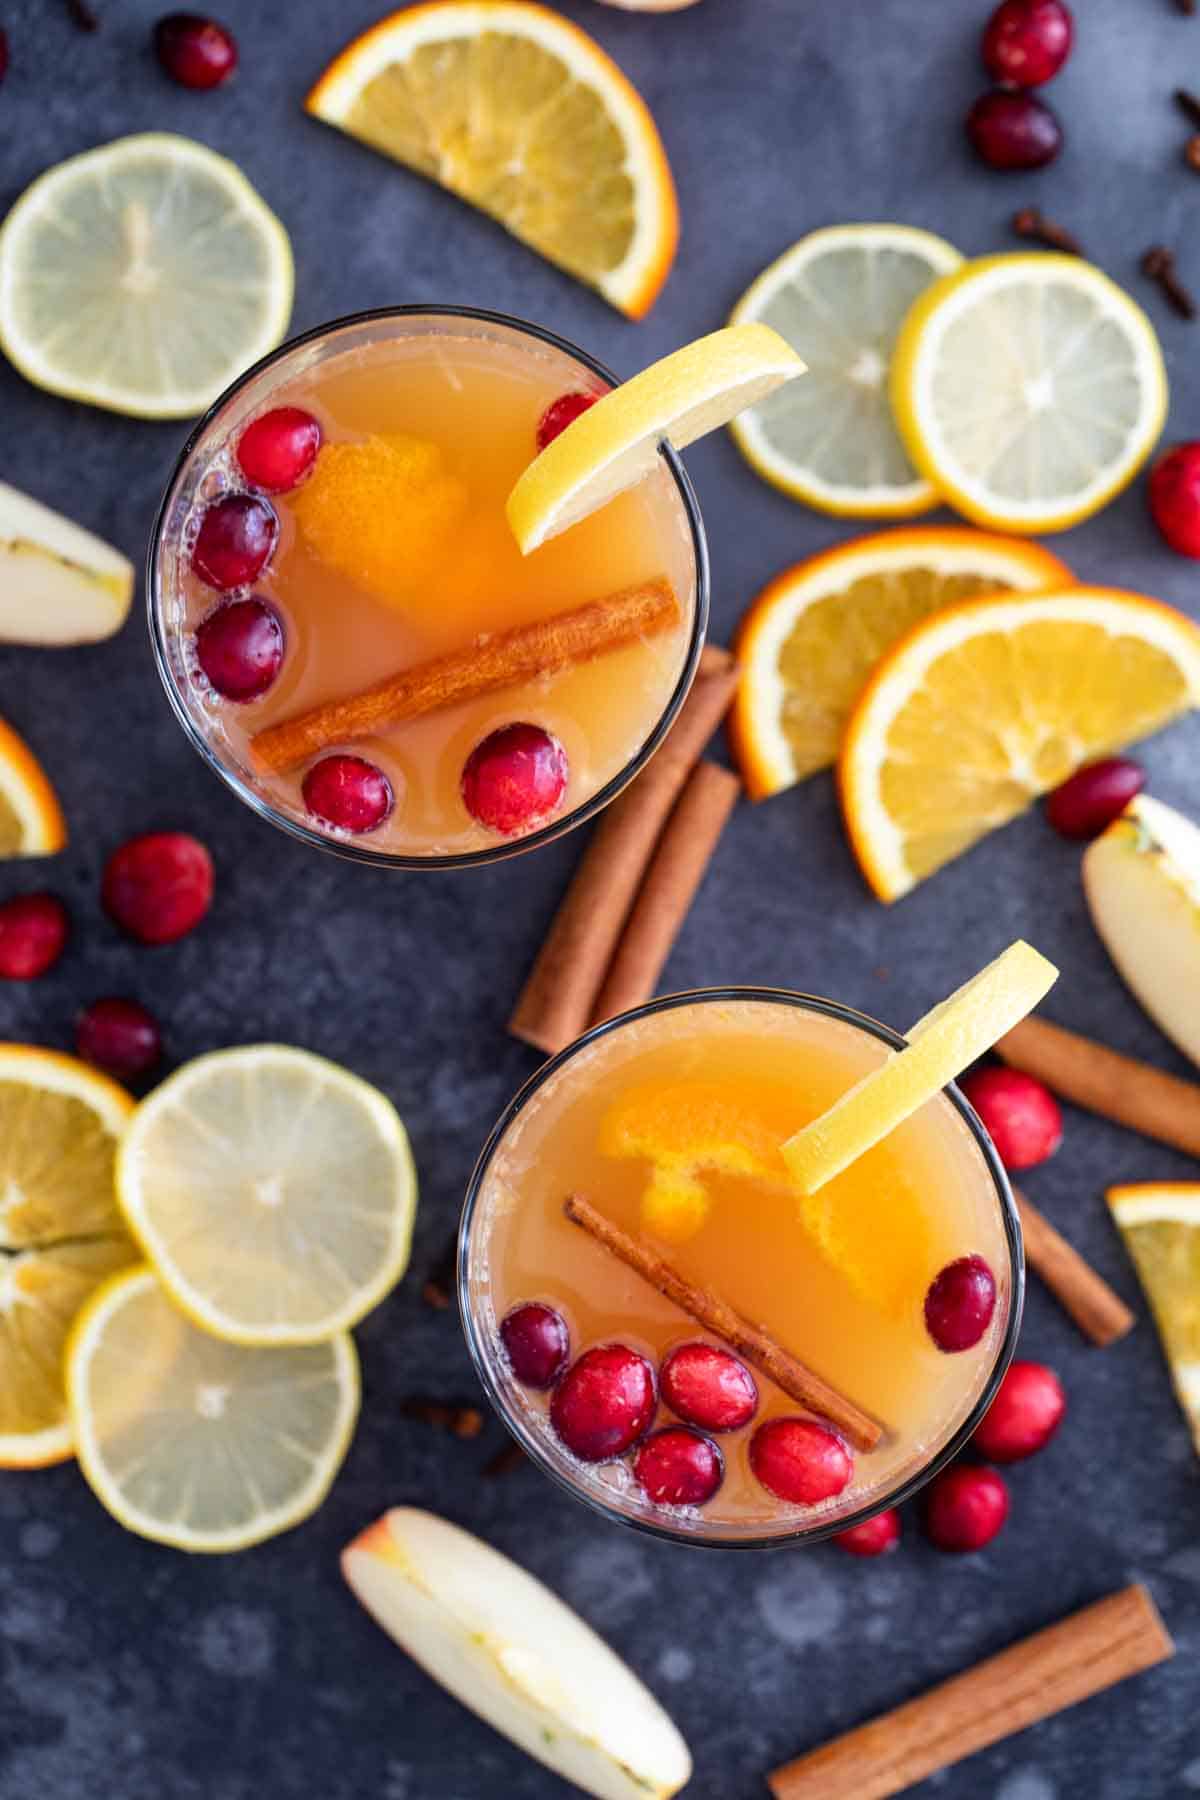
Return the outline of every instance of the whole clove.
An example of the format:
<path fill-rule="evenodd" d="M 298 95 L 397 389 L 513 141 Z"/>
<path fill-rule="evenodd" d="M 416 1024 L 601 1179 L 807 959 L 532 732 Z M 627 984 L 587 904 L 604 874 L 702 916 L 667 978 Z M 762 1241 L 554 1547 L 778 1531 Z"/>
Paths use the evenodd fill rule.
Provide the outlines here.
<path fill-rule="evenodd" d="M 66 4 L 68 15 L 72 22 L 79 30 L 90 33 L 97 31 L 100 25 L 100 19 L 87 0 L 66 0 Z"/>
<path fill-rule="evenodd" d="M 453 1236 L 422 1284 L 421 1292 L 424 1303 L 432 1309 L 442 1311 L 449 1310 L 453 1303 L 457 1266 L 457 1236 Z"/>
<path fill-rule="evenodd" d="M 515 1441 L 510 1441 L 491 1457 L 483 1467 L 482 1474 L 486 1479 L 497 1479 L 514 1472 L 528 1461 L 526 1454 Z"/>
<path fill-rule="evenodd" d="M 1184 148 L 1184 159 L 1188 166 L 1195 171 L 1200 172 L 1200 132 L 1187 138 Z"/>
<path fill-rule="evenodd" d="M 1188 90 L 1180 88 L 1174 91 L 1174 98 L 1179 108 L 1193 125 L 1200 127 L 1200 99 Z"/>
<path fill-rule="evenodd" d="M 1147 249 L 1141 259 L 1141 271 L 1157 284 L 1169 304 L 1180 317 L 1190 321 L 1196 317 L 1196 304 L 1190 292 L 1177 273 L 1173 254 L 1166 246 L 1156 245 Z"/>
<path fill-rule="evenodd" d="M 1079 256 L 1083 255 L 1081 243 L 1069 230 L 1048 218 L 1035 207 L 1030 206 L 1018 210 L 1012 217 L 1012 228 L 1017 235 L 1061 252 Z"/>
<path fill-rule="evenodd" d="M 402 1416 L 446 1431 L 459 1439 L 472 1440 L 480 1435 L 484 1427 L 484 1416 L 479 1407 L 469 1403 L 445 1402 L 425 1397 L 414 1397 L 401 1402 L 399 1410 Z"/>

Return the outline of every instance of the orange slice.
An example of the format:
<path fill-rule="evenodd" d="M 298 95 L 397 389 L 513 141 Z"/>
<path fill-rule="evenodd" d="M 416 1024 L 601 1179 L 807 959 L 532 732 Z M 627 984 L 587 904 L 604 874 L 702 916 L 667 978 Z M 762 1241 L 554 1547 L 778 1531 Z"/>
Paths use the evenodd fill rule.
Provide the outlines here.
<path fill-rule="evenodd" d="M 60 851 L 68 841 L 66 823 L 56 794 L 40 763 L 26 744 L 12 728 L 0 721 L 0 858 L 50 855 Z"/>

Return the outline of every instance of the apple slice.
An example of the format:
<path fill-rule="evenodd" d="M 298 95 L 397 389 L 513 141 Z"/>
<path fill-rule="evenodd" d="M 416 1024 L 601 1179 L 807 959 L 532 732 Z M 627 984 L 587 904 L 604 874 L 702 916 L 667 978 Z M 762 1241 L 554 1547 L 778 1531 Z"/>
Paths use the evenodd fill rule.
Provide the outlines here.
<path fill-rule="evenodd" d="M 129 561 L 97 537 L 10 486 L 0 482 L 0 641 L 42 646 L 58 646 L 97 641 L 116 633 L 128 614 L 134 589 L 134 568 Z"/>
<path fill-rule="evenodd" d="M 1200 828 L 1173 808 L 1141 795 L 1088 847 L 1083 859 L 1084 890 L 1094 925 L 1120 974 L 1152 1019 L 1192 1061 L 1200 1064 Z"/>
<path fill-rule="evenodd" d="M 376 1521 L 342 1552 L 342 1573 L 359 1600 L 397 1643 L 450 1692 L 527 1753 L 600 1800 L 669 1800 L 691 1777 L 691 1760 L 685 1743 L 665 1712 L 616 1654 L 555 1595 L 522 1568 L 471 1535 L 427 1511 L 397 1507 Z"/>

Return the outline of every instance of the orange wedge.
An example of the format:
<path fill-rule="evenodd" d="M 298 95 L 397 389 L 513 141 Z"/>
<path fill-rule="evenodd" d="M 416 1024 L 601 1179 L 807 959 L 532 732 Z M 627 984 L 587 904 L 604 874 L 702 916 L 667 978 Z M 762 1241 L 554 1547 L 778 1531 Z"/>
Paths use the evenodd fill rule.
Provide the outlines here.
<path fill-rule="evenodd" d="M 66 823 L 56 794 L 40 763 L 27 745 L 12 728 L 0 721 L 0 858 L 33 857 L 53 854 L 61 850 L 67 842 Z"/>

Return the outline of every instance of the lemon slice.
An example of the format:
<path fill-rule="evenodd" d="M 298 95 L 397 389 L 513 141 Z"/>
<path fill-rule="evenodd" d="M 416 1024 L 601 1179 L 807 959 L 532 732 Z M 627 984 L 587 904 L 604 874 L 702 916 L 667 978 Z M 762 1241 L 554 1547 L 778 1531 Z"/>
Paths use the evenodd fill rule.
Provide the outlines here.
<path fill-rule="evenodd" d="M 231 1342 L 250 1346 L 315 1343 L 356 1322 L 388 1292 L 407 1267 L 416 1196 L 416 1179 L 405 1128 L 392 1105 L 378 1090 L 327 1060 L 287 1046 L 258 1045 L 204 1055 L 175 1072 L 140 1105 L 121 1143 L 116 1188 L 126 1220 L 172 1297 L 196 1325 Z"/>
<path fill-rule="evenodd" d="M 1038 1004 L 1057 979 L 1058 969 L 1028 944 L 1019 940 L 911 1028 L 908 1045 L 855 1084 L 826 1111 L 782 1145 L 783 1158 L 804 1195 L 812 1195 L 878 1143 L 921 1106 L 933 1098 Z"/>
<path fill-rule="evenodd" d="M 26 188 L 0 229 L 0 349 L 28 380 L 49 391 L 118 412 L 147 418 L 186 418 L 204 410 L 231 381 L 281 340 L 290 318 L 293 288 L 292 252 L 283 227 L 233 163 L 189 139 L 160 132 L 127 137 L 57 164 Z"/>
<path fill-rule="evenodd" d="M 663 439 L 681 449 L 804 371 L 805 365 L 776 332 L 761 324 L 726 327 L 680 348 L 615 388 L 578 417 L 536 457 L 519 478 L 506 502 L 507 519 L 524 555 L 594 511 L 653 469 Z"/>
<path fill-rule="evenodd" d="M 43 768 L 25 742 L 8 726 L 0 720 L 0 858 L 51 855 L 63 849 L 67 841 L 67 827 L 57 796 Z"/>
<path fill-rule="evenodd" d="M 652 305 L 670 270 L 678 240 L 678 212 L 673 180 L 657 127 L 640 96 L 596 41 L 558 13 L 525 0 L 435 0 L 394 13 L 350 44 L 323 74 L 305 101 L 308 112 L 433 180 L 489 214 L 534 250 L 592 287 L 628 316 L 641 318 Z"/>
<path fill-rule="evenodd" d="M 173 1306 L 152 1271 L 141 1265 L 111 1279 L 95 1293 L 75 1323 L 66 1352 L 66 1381 L 81 1470 L 101 1502 L 129 1531 L 194 1553 L 241 1550 L 297 1524 L 320 1506 L 344 1458 L 358 1416 L 360 1392 L 357 1358 L 351 1336 L 341 1332 L 322 1344 L 253 1350 L 224 1343 L 194 1328 Z"/>
<path fill-rule="evenodd" d="M 732 742 L 748 793 L 757 800 L 778 792 L 835 761 L 846 718 L 879 660 L 907 630 L 943 606 L 979 595 L 1062 586 L 1073 578 L 1064 564 L 1040 545 L 961 527 L 910 527 L 874 534 L 831 549 L 783 571 L 757 596 L 739 626 L 734 649 L 743 671 L 730 720 Z"/>
<path fill-rule="evenodd" d="M 1200 630 L 1186 616 L 1149 598 L 1116 590 L 1082 587 L 1044 594 L 980 599 L 945 609 L 914 629 L 881 663 L 847 722 L 839 764 L 839 781 L 846 828 L 866 878 L 880 899 L 893 900 L 996 828 L 1012 820 L 1081 765 L 1156 731 L 1195 705 L 1200 694 Z"/>
<path fill-rule="evenodd" d="M 809 380 L 747 410 L 732 428 L 734 439 L 757 473 L 792 497 L 834 516 L 870 517 L 909 516 L 935 508 L 940 497 L 930 482 L 914 467 L 896 429 L 888 395 L 888 376 L 895 339 L 913 302 L 937 278 L 962 266 L 961 254 L 943 239 L 920 229 L 891 224 L 855 224 L 818 229 L 796 243 L 760 274 L 733 310 L 731 324 L 757 320 L 774 327 L 805 358 Z"/>
<path fill-rule="evenodd" d="M 1128 295 L 1098 270 L 1075 255 L 1017 254 L 982 258 L 941 279 L 916 302 L 897 339 L 890 388 L 897 426 L 915 465 L 949 502 L 977 524 L 1003 530 L 1042 532 L 1063 529 L 1091 516 L 1131 481 L 1160 434 L 1167 407 L 1167 380 L 1159 343 L 1149 319 Z"/>
<path fill-rule="evenodd" d="M 1178 1397 L 1200 1453 L 1200 1183 L 1130 1184 L 1109 1189 L 1106 1197 L 1113 1216 L 1133 1260 L 1155 1318 Z"/>

